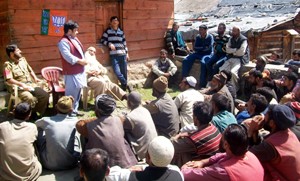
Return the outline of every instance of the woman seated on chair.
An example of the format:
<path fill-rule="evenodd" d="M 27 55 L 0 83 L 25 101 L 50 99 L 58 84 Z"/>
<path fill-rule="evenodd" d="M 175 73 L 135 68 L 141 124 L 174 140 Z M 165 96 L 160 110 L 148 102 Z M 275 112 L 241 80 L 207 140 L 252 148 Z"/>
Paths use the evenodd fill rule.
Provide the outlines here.
<path fill-rule="evenodd" d="M 107 74 L 107 69 L 100 64 L 97 60 L 95 55 L 97 50 L 93 47 L 89 47 L 85 53 L 85 57 L 87 61 L 88 59 L 88 63 L 85 68 L 85 69 L 87 76 L 87 84 L 93 91 L 94 89 L 94 97 L 96 97 L 101 94 L 107 94 L 111 95 L 115 98 L 121 100 L 127 99 L 127 95 L 125 91 L 122 90 L 119 86 L 114 83 L 110 81 L 109 77 L 105 74 Z"/>

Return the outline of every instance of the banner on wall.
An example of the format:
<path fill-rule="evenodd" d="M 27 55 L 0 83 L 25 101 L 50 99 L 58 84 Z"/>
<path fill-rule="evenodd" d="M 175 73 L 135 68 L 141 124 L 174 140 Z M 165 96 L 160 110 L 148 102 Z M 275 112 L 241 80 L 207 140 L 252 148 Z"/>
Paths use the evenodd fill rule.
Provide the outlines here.
<path fill-rule="evenodd" d="M 67 11 L 59 10 L 53 10 L 45 9 L 43 10 L 42 10 L 41 29 L 41 33 L 42 35 L 57 36 L 61 36 L 64 34 L 63 27 L 67 19 Z"/>

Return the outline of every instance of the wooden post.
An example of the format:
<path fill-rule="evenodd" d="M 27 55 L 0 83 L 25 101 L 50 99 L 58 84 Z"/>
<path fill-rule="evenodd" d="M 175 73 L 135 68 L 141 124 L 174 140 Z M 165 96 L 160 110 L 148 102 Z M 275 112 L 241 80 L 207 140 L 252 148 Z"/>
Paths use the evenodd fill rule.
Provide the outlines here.
<path fill-rule="evenodd" d="M 286 30 L 284 33 L 285 37 L 284 35 L 283 53 L 283 59 L 287 60 L 291 59 L 292 53 L 295 48 L 295 37 L 300 34 L 299 33 L 293 29 L 288 29 L 290 30 Z"/>

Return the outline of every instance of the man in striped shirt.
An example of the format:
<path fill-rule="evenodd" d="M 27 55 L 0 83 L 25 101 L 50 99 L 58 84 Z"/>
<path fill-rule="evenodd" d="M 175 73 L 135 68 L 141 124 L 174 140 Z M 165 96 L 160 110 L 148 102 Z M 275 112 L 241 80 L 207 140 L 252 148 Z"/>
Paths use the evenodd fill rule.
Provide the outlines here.
<path fill-rule="evenodd" d="M 103 34 L 101 39 L 101 43 L 108 47 L 110 50 L 110 57 L 113 68 L 114 71 L 117 77 L 121 84 L 121 88 L 124 90 L 129 89 L 127 85 L 127 60 L 129 60 L 128 49 L 126 43 L 125 35 L 123 31 L 119 27 L 119 20 L 117 16 L 113 16 L 110 20 L 110 26 Z"/>
<path fill-rule="evenodd" d="M 194 103 L 193 108 L 193 114 L 194 124 L 197 128 L 197 130 L 192 132 L 193 133 L 182 132 L 175 136 L 171 138 L 173 144 L 175 149 L 175 154 L 172 163 L 180 167 L 185 163 L 189 161 L 207 158 L 213 155 L 219 151 L 219 146 L 221 135 L 217 128 L 212 124 L 210 123 L 213 117 L 212 106 L 210 102 L 205 102 L 199 101 Z"/>

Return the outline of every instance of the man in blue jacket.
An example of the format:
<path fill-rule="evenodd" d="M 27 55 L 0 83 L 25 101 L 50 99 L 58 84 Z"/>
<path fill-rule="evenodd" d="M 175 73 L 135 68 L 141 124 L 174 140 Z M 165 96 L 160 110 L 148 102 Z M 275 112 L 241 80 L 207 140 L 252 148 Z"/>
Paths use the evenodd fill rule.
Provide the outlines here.
<path fill-rule="evenodd" d="M 214 40 L 212 35 L 207 33 L 207 29 L 208 29 L 206 25 L 200 25 L 199 28 L 199 33 L 196 37 L 194 47 L 194 53 L 191 54 L 184 59 L 182 65 L 182 77 L 187 77 L 191 68 L 196 59 L 200 60 L 201 66 L 200 85 L 200 87 L 205 87 L 204 83 L 205 81 L 201 79 L 206 79 L 206 66 L 205 61 L 208 60 L 213 53 L 213 48 Z"/>

